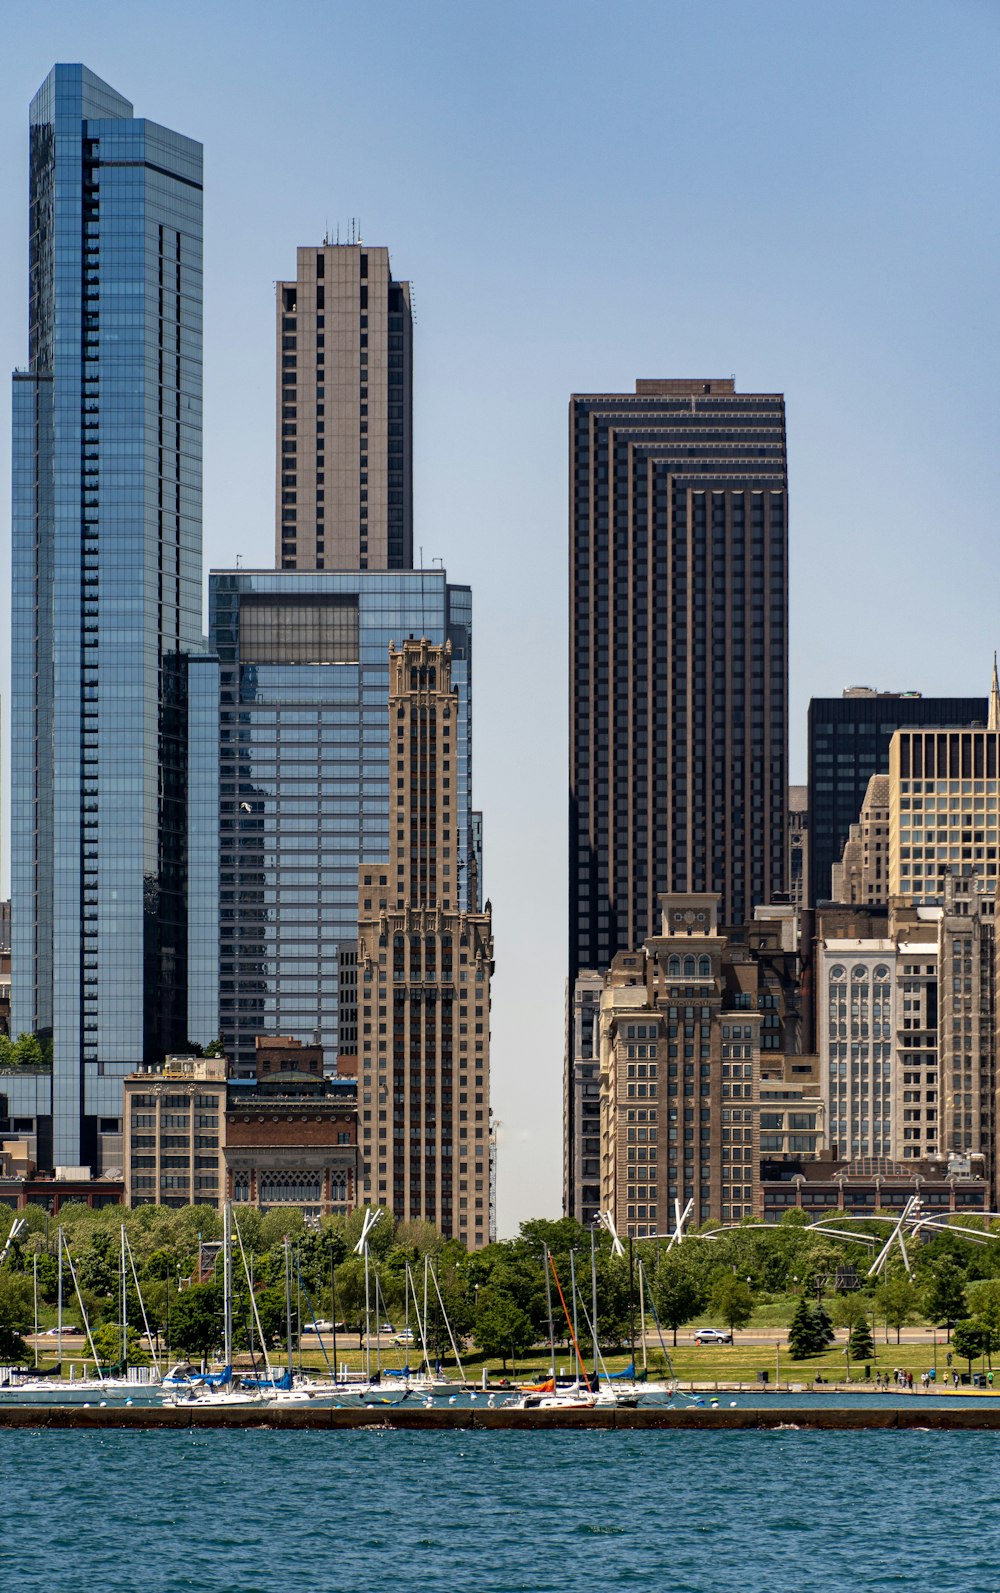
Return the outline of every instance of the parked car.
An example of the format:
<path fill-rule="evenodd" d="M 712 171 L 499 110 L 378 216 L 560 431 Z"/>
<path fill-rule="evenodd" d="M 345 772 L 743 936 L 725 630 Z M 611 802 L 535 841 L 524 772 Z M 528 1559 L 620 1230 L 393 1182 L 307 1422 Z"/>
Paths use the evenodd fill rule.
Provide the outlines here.
<path fill-rule="evenodd" d="M 318 1334 L 330 1332 L 334 1329 L 331 1321 L 322 1319 L 316 1321 L 303 1324 L 302 1330 L 303 1334 Z"/>
<path fill-rule="evenodd" d="M 732 1344 L 732 1335 L 731 1331 L 706 1327 L 697 1331 L 694 1336 L 695 1344 Z"/>
<path fill-rule="evenodd" d="M 393 1342 L 397 1345 L 405 1345 L 412 1344 L 415 1339 L 414 1331 L 410 1329 L 404 1329 L 394 1335 Z"/>
<path fill-rule="evenodd" d="M 64 1324 L 61 1331 L 64 1336 L 81 1336 L 84 1330 L 78 1326 L 70 1324 Z M 57 1337 L 60 1331 L 57 1325 L 45 1331 L 44 1336 L 48 1336 Z"/>

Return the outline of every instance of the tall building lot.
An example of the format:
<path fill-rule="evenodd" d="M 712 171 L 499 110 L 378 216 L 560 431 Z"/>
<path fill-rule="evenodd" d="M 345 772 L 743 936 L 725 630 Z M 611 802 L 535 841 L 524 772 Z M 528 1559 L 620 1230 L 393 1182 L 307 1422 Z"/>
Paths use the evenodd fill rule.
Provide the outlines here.
<path fill-rule="evenodd" d="M 51 1154 L 56 1164 L 101 1167 L 121 1151 L 121 1078 L 185 1044 L 187 962 L 184 827 L 187 658 L 201 647 L 202 151 L 196 141 L 134 115 L 130 102 L 81 64 L 55 65 L 32 101 L 30 114 L 28 366 L 13 379 L 12 1027 L 52 1038 Z"/>
<path fill-rule="evenodd" d="M 581 969 L 607 970 L 618 952 L 631 952 L 657 929 L 657 900 L 662 892 L 717 894 L 724 923 L 749 922 L 756 904 L 777 899 L 786 890 L 788 494 L 784 401 L 781 394 L 739 393 L 730 378 L 637 380 L 635 393 L 575 394 L 570 403 L 570 703 L 568 1001 Z M 579 1204 L 569 1176 L 578 1159 L 572 1053 L 566 1047 L 566 1211 Z"/>
<path fill-rule="evenodd" d="M 423 1218 L 475 1249 L 491 1240 L 490 1010 L 493 949 L 491 908 L 462 882 L 468 871 L 468 841 L 455 791 L 456 737 L 461 734 L 460 693 L 452 678 L 452 650 L 421 637 L 389 648 L 390 692 L 389 845 L 381 864 L 360 867 L 358 906 L 358 1004 L 359 1138 L 363 1197 L 405 1219 Z"/>
<path fill-rule="evenodd" d="M 298 248 L 295 279 L 276 283 L 277 359 L 276 564 L 285 569 L 409 569 L 413 563 L 412 446 L 412 321 L 409 283 L 393 280 L 388 249 L 358 243 Z"/>

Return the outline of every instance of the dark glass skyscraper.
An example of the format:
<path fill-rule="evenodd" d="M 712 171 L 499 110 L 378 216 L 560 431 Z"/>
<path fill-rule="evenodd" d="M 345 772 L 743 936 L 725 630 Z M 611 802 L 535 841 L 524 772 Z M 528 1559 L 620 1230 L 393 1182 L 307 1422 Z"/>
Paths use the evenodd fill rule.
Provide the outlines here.
<path fill-rule="evenodd" d="M 441 844 L 442 895 L 459 911 L 479 911 L 480 815 L 472 811 L 471 592 L 434 571 L 214 571 L 210 578 L 210 638 L 214 656 L 193 661 L 190 671 L 190 1037 L 201 1043 L 221 1035 L 238 1072 L 253 1075 L 257 1034 L 279 1034 L 322 1045 L 329 1070 L 359 1047 L 357 969 L 359 864 L 399 865 L 409 838 L 390 832 L 390 780 L 403 777 L 390 762 L 389 645 L 420 637 L 439 647 L 451 642 L 451 677 L 457 708 L 446 779 L 453 808 L 452 832 Z"/>
<path fill-rule="evenodd" d="M 121 1076 L 183 1044 L 186 1037 L 185 779 L 186 655 L 201 646 L 202 146 L 146 120 L 134 118 L 131 104 L 82 65 L 56 65 L 31 103 L 30 128 L 29 367 L 14 376 L 12 890 L 14 1028 L 51 1033 L 53 1041 L 53 1161 L 102 1166 L 120 1145 Z"/>
<path fill-rule="evenodd" d="M 917 693 L 888 693 L 860 687 L 847 690 L 840 698 L 811 699 L 808 711 L 809 870 L 807 904 L 811 906 L 830 899 L 832 865 L 839 862 L 852 824 L 858 821 L 870 776 L 889 772 L 889 748 L 893 733 L 900 728 L 961 727 L 987 723 L 988 703 L 985 697 L 959 698 L 929 698 Z"/>
<path fill-rule="evenodd" d="M 576 395 L 571 404 L 571 567 L 570 970 L 606 967 L 617 950 L 639 947 L 654 929 L 657 894 L 666 891 L 721 893 L 723 922 L 739 922 L 784 885 L 787 739 L 787 486 L 783 398 L 775 394 L 741 394 L 727 381 L 638 381 L 636 395 Z"/>
<path fill-rule="evenodd" d="M 785 886 L 787 771 L 787 479 L 784 401 L 780 394 L 740 394 L 730 380 L 638 380 L 634 394 L 575 395 L 570 405 L 570 627 L 569 1000 L 578 970 L 606 968 L 618 950 L 637 948 L 655 931 L 657 897 L 660 892 L 720 893 L 722 922 L 738 924 Z M 575 1129 L 568 1111 L 567 1152 L 572 1150 Z"/>

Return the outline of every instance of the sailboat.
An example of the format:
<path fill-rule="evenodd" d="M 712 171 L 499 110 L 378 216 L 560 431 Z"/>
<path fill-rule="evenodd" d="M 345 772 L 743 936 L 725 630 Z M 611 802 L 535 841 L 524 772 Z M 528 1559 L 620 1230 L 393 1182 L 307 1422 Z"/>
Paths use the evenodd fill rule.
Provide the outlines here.
<path fill-rule="evenodd" d="M 544 1253 L 550 1353 L 550 1378 L 538 1384 L 526 1387 L 518 1398 L 505 1402 L 505 1408 L 523 1410 L 591 1410 L 598 1404 L 598 1394 L 585 1368 L 579 1344 L 575 1321 L 570 1317 L 553 1257 L 546 1247 Z M 555 1367 L 555 1348 L 550 1279 L 550 1269 L 556 1284 L 577 1359 L 578 1375 L 576 1383 L 568 1388 L 560 1388 L 557 1383 Z M 574 1286 L 574 1319 L 576 1311 L 576 1295 Z"/>
<path fill-rule="evenodd" d="M 228 1408 L 238 1405 L 261 1405 L 277 1401 L 281 1396 L 268 1356 L 255 1297 L 250 1288 L 250 1303 L 263 1351 L 267 1375 L 266 1379 L 247 1379 L 247 1385 L 233 1377 L 233 1315 L 232 1243 L 234 1227 L 249 1286 L 250 1274 L 238 1225 L 234 1225 L 231 1203 L 227 1200 L 223 1208 L 223 1281 L 224 1349 L 223 1366 L 220 1372 L 213 1374 L 199 1374 L 184 1381 L 164 1402 L 175 1405 Z M 168 1380 L 175 1385 L 180 1380 L 174 1375 L 180 1370 L 176 1367 Z"/>

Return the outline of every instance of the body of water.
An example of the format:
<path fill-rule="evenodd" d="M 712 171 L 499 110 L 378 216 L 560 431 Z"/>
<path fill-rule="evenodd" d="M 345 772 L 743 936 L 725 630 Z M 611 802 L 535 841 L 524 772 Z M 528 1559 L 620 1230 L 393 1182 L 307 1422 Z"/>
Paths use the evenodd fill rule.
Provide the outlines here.
<path fill-rule="evenodd" d="M 0 1461 L 5 1507 L 0 1540 L 0 1587 L 26 1593 L 81 1587 L 127 1593 L 412 1593 L 578 1593 L 621 1589 L 676 1593 L 845 1593 L 906 1589 L 908 1593 L 995 1593 L 1000 1587 L 1000 1499 L 994 1435 L 973 1433 L 474 1433 L 193 1432 L 0 1432 Z"/>

